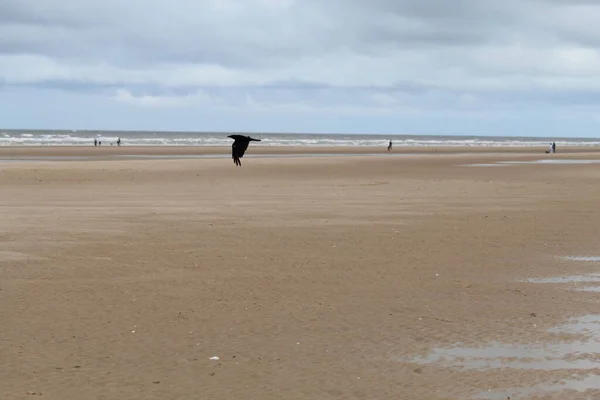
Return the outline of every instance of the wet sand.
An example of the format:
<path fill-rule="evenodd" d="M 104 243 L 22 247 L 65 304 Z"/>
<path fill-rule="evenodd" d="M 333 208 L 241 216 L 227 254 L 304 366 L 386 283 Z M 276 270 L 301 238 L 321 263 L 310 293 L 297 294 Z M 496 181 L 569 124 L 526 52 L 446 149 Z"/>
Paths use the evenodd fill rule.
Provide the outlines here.
<path fill-rule="evenodd" d="M 397 156 L 245 158 L 240 169 L 229 159 L 104 160 L 0 163 L 0 205 L 3 217 L 0 226 L 0 397 L 17 399 L 40 393 L 43 399 L 424 399 L 471 398 L 483 392 L 504 394 L 503 390 L 546 385 L 574 374 L 600 373 L 600 359 L 597 355 L 582 368 L 534 369 L 506 368 L 462 368 L 440 362 L 424 363 L 417 360 L 448 346 L 483 347 L 493 342 L 530 346 L 556 340 L 555 327 L 568 322 L 568 318 L 598 313 L 597 292 L 565 289 L 562 283 L 538 283 L 527 279 L 596 273 L 600 263 L 560 257 L 600 255 L 598 191 L 600 164 L 512 164 L 508 167 L 464 167 L 473 163 L 489 164 L 510 160 L 563 159 L 600 159 L 592 148 L 549 155 L 529 149 L 487 155 L 470 148 L 447 154 Z M 0 149 L 0 157 L 63 156 L 124 152 L 144 155 L 187 154 L 207 148 L 24 148 Z M 539 391 L 537 398 L 577 398 L 581 395 Z M 280 150 L 254 147 L 247 153 L 256 155 Z M 584 340 L 573 333 L 559 333 L 564 341 Z"/>
<path fill-rule="evenodd" d="M 362 154 L 366 155 L 379 154 L 383 155 L 422 154 L 483 154 L 530 155 L 537 156 L 544 155 L 547 148 L 535 147 L 491 147 L 475 146 L 471 147 L 453 146 L 395 146 L 390 153 L 384 147 L 360 146 L 339 146 L 335 147 L 313 146 L 296 147 L 292 146 L 270 146 L 258 143 L 251 143 L 246 157 L 251 157 L 259 155 L 296 154 L 300 155 L 305 154 Z M 0 157 L 37 157 L 41 156 L 50 157 L 64 156 L 105 157 L 131 155 L 143 156 L 230 155 L 231 146 L 131 146 L 127 145 L 119 146 L 102 145 L 97 147 L 91 146 L 12 146 L 0 147 Z M 600 154 L 600 147 L 592 146 L 567 147 L 557 146 L 557 153 L 547 156 L 560 157 L 567 155 Z"/>

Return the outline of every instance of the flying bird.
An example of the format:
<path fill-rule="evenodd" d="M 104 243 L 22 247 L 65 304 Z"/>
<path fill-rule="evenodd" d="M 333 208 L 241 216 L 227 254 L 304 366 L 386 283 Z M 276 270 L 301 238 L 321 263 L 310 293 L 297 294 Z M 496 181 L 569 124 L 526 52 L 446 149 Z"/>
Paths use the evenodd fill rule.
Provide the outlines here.
<path fill-rule="evenodd" d="M 232 157 L 234 162 L 237 166 L 241 166 L 241 159 L 245 153 L 249 145 L 249 141 L 262 141 L 259 139 L 254 139 L 249 136 L 239 135 L 229 135 L 228 138 L 234 139 L 234 143 L 232 145 Z"/>

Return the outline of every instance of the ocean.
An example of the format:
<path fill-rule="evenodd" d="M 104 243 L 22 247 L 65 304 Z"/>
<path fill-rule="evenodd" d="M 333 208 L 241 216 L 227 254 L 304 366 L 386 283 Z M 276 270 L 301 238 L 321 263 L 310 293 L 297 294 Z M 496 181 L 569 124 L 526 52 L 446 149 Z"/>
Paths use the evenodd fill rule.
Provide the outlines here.
<path fill-rule="evenodd" d="M 515 147 L 546 147 L 553 141 L 562 146 L 600 146 L 600 138 L 517 137 L 417 135 L 367 134 L 320 134 L 286 133 L 200 132 L 107 131 L 51 130 L 0 130 L 0 146 L 92 146 L 94 138 L 101 140 L 103 145 L 115 144 L 117 138 L 121 138 L 122 145 L 149 146 L 227 146 L 233 142 L 227 136 L 234 133 L 250 135 L 255 138 L 262 139 L 261 145 L 270 146 L 360 146 L 385 147 L 391 139 L 395 146 L 457 146 L 490 147 L 508 146 Z"/>

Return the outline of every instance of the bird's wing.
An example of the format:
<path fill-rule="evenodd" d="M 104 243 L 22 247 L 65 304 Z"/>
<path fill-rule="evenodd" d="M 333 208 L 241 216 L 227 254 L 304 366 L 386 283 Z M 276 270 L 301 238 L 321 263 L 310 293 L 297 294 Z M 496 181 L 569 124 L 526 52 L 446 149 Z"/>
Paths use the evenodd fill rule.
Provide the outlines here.
<path fill-rule="evenodd" d="M 237 140 L 233 142 L 232 149 L 232 154 L 233 158 L 242 158 L 246 151 L 248 147 L 249 143 L 248 141 Z"/>

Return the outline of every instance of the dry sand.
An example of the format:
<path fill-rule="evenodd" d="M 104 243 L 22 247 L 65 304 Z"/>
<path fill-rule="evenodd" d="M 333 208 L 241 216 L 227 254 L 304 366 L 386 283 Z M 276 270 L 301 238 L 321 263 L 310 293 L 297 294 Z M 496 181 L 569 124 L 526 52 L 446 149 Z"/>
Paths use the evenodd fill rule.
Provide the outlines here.
<path fill-rule="evenodd" d="M 510 153 L 480 154 L 472 149 L 454 149 L 454 154 L 391 156 L 244 158 L 240 169 L 229 159 L 193 159 L 0 162 L 0 361 L 0 399 L 22 399 L 37 395 L 45 399 L 427 399 L 466 398 L 482 390 L 529 385 L 571 375 L 571 371 L 465 371 L 407 362 L 405 358 L 460 341 L 472 345 L 488 341 L 539 342 L 548 337 L 545 330 L 573 315 L 598 312 L 597 293 L 566 291 L 555 286 L 518 282 L 524 278 L 586 271 L 589 267 L 555 259 L 561 255 L 599 255 L 600 218 L 599 197 L 600 164 L 464 167 L 467 163 L 558 158 L 600 159 L 600 154 L 583 148 L 551 155 L 519 149 Z M 190 154 L 199 148 L 18 148 L 0 149 L 0 157 L 114 153 Z M 248 155 L 275 151 L 251 146 Z"/>

